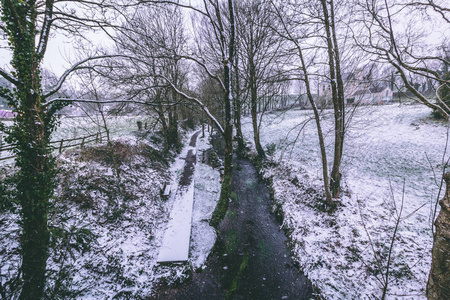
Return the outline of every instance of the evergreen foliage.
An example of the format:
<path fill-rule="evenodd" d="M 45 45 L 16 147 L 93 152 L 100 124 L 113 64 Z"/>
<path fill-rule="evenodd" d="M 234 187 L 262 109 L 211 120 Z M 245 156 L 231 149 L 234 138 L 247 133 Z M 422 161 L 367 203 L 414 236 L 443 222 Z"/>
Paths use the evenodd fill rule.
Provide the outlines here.
<path fill-rule="evenodd" d="M 450 107 L 450 65 L 445 63 L 442 69 L 442 79 L 448 82 L 442 84 L 438 89 L 438 95 L 441 101 L 442 100 L 445 104 L 445 105 L 440 102 L 438 103 L 440 107 L 444 108 L 443 109 L 448 111 L 448 107 Z M 432 115 L 438 118 L 444 118 L 438 111 L 434 110 Z M 446 57 L 446 61 L 450 61 L 450 57 Z"/>
<path fill-rule="evenodd" d="M 12 52 L 12 61 L 14 89 L 10 91 L 5 88 L 0 89 L 0 96 L 6 98 L 10 107 L 17 113 L 13 126 L 7 128 L 7 143 L 17 145 L 14 149 L 16 156 L 15 164 L 18 169 L 16 185 L 16 197 L 20 206 L 22 235 L 21 240 L 22 264 L 21 269 L 23 286 L 20 299 L 39 299 L 43 297 L 45 282 L 46 262 L 48 255 L 48 247 L 50 235 L 47 222 L 49 200 L 53 195 L 55 184 L 56 169 L 49 142 L 51 134 L 56 124 L 56 119 L 54 114 L 56 107 L 48 108 L 45 104 L 41 86 L 40 66 L 43 56 L 45 45 L 36 46 L 36 38 L 40 33 L 36 26 L 38 17 L 37 5 L 36 1 L 10 1 L 2 0 L 2 20 L 5 25 L 4 31 L 8 39 L 8 44 Z M 43 30 L 50 30 L 45 23 Z M 40 43 L 46 43 L 45 37 Z"/>

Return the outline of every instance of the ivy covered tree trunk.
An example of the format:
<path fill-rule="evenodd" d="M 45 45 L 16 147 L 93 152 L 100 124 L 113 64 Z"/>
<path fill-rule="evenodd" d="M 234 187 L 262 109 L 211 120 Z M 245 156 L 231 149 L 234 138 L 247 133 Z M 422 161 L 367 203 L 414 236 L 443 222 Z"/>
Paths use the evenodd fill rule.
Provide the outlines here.
<path fill-rule="evenodd" d="M 228 87 L 225 94 L 225 116 L 224 139 L 224 165 L 223 180 L 221 186 L 221 191 L 219 200 L 210 222 L 211 226 L 217 228 L 224 217 L 228 208 L 228 204 L 231 186 L 233 166 L 233 127 L 231 90 L 230 85 L 231 69 L 229 64 L 224 65 L 225 82 L 225 86 Z"/>
<path fill-rule="evenodd" d="M 241 111 L 241 103 L 242 103 L 240 99 L 235 99 L 234 103 L 235 123 L 236 133 L 237 147 L 237 151 L 238 153 L 242 153 L 244 151 L 245 147 L 242 130 Z"/>
<path fill-rule="evenodd" d="M 438 91 L 438 96 L 440 101 L 437 103 L 442 110 L 447 111 L 447 113 L 450 113 L 449 109 L 450 105 L 450 64 L 446 63 L 443 64 L 442 73 L 443 73 L 442 78 L 444 80 L 448 82 L 440 84 L 437 91 Z M 439 117 L 445 119 L 446 117 L 442 112 L 436 109 L 434 109 L 434 115 Z M 450 61 L 450 54 L 446 53 L 445 58 L 446 61 Z"/>
<path fill-rule="evenodd" d="M 14 78 L 9 79 L 14 84 L 15 88 L 9 103 L 17 114 L 8 137 L 8 142 L 16 144 L 16 165 L 19 169 L 17 187 L 17 196 L 21 206 L 21 217 L 22 233 L 21 240 L 22 260 L 21 271 L 23 283 L 20 299 L 39 299 L 43 297 L 45 284 L 46 261 L 48 256 L 49 231 L 47 225 L 47 218 L 48 202 L 53 193 L 54 185 L 55 170 L 49 144 L 53 119 L 42 104 L 41 80 L 39 66 L 43 56 L 49 32 L 42 32 L 38 48 L 35 43 L 37 32 L 36 25 L 37 15 L 37 9 L 35 1 L 14 1 L 2 0 L 2 19 L 6 25 L 5 33 L 9 36 L 9 44 L 13 52 L 12 60 L 13 74 Z M 53 1 L 46 0 L 46 18 L 42 31 L 49 30 Z"/>
<path fill-rule="evenodd" d="M 234 116 L 236 132 L 237 148 L 237 152 L 240 153 L 244 152 L 245 146 L 242 130 L 241 113 L 242 115 L 241 109 L 242 105 L 241 96 L 240 77 L 239 70 L 238 65 L 239 67 L 239 56 L 236 52 L 235 59 L 234 69 L 235 73 L 235 87 L 234 110 Z"/>
<path fill-rule="evenodd" d="M 230 31 L 229 52 L 226 60 L 224 60 L 224 83 L 225 87 L 224 104 L 224 114 L 225 119 L 224 134 L 224 170 L 219 201 L 212 216 L 210 223 L 213 227 L 217 228 L 219 224 L 224 218 L 228 208 L 228 204 L 231 186 L 233 166 L 233 125 L 232 106 L 233 102 L 232 89 L 232 63 L 234 58 L 235 44 L 235 23 L 233 2 L 232 0 L 228 0 L 228 8 L 230 20 Z"/>
<path fill-rule="evenodd" d="M 27 100 L 21 106 L 23 115 L 17 118 L 13 134 L 18 143 L 17 150 L 16 166 L 20 168 L 17 187 L 21 206 L 22 228 L 22 264 L 21 268 L 23 283 L 20 299 L 40 299 L 43 295 L 45 283 L 45 275 L 49 234 L 47 226 L 47 216 L 48 202 L 53 192 L 54 170 L 48 144 L 48 135 L 44 127 L 43 112 L 39 109 L 40 103 L 38 95 L 28 95 Z"/>
<path fill-rule="evenodd" d="M 178 128 L 178 116 L 177 105 L 172 105 L 174 106 L 169 107 L 168 111 L 169 119 L 169 135 L 168 140 L 169 148 L 174 148 L 178 150 L 180 147 L 180 142 Z M 175 91 L 173 91 L 173 102 L 176 103 L 178 95 L 177 95 Z"/>
<path fill-rule="evenodd" d="M 254 139 L 255 147 L 257 151 L 259 158 L 265 158 L 265 153 L 261 145 L 260 140 L 260 136 L 258 124 L 257 106 L 258 104 L 257 90 L 256 81 L 256 67 L 254 62 L 254 58 L 252 54 L 249 55 L 249 73 L 251 100 L 251 111 L 252 123 Z"/>
<path fill-rule="evenodd" d="M 443 176 L 446 183 L 446 192 L 444 198 L 439 202 L 441 209 L 435 222 L 435 226 L 436 230 L 434 234 L 434 239 L 432 251 L 432 264 L 427 286 L 427 297 L 429 300 L 450 299 L 450 173 L 447 173 Z"/>

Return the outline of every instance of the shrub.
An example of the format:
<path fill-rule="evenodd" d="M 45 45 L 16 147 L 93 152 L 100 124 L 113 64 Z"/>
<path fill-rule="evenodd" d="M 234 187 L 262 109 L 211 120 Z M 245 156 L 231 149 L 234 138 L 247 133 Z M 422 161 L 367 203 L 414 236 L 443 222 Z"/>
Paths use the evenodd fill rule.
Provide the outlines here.
<path fill-rule="evenodd" d="M 277 148 L 277 145 L 274 143 L 270 143 L 266 145 L 266 154 L 270 156 L 274 155 L 275 152 Z"/>

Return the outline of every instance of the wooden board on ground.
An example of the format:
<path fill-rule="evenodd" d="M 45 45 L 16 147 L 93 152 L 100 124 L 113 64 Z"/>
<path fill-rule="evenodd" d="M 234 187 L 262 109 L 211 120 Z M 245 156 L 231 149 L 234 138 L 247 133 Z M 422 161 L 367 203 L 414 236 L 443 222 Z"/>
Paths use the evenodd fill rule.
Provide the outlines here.
<path fill-rule="evenodd" d="M 171 262 L 182 262 L 188 260 L 190 239 L 191 229 L 192 213 L 194 190 L 194 182 L 193 180 L 186 190 L 181 191 L 177 195 L 170 216 L 169 223 L 164 236 L 163 241 L 157 261 L 158 263 Z"/>

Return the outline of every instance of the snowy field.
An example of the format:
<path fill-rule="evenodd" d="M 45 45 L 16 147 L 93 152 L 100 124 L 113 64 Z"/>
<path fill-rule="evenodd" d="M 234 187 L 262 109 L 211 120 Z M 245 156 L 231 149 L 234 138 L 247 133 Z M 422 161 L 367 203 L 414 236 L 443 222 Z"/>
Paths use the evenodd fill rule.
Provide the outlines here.
<path fill-rule="evenodd" d="M 293 250 L 299 263 L 307 275 L 328 299 L 376 299 L 381 297 L 383 283 L 388 272 L 388 299 L 425 299 L 425 289 L 431 262 L 432 232 L 431 221 L 440 182 L 447 137 L 447 126 L 429 119 L 430 109 L 419 105 L 394 105 L 359 107 L 355 112 L 349 126 L 345 142 L 342 169 L 345 193 L 341 201 L 343 205 L 332 216 L 317 210 L 317 198 L 324 196 L 317 192 L 322 190 L 320 155 L 316 130 L 311 111 L 293 110 L 286 112 L 275 112 L 264 116 L 261 128 L 262 147 L 275 147 L 276 151 L 271 157 L 279 165 L 265 168 L 265 177 L 273 179 L 275 197 L 284 214 L 284 224 L 293 241 Z M 332 161 L 332 131 L 333 117 L 330 111 L 324 111 L 322 121 L 326 135 L 328 161 Z M 399 227 L 392 249 L 390 268 L 387 273 L 386 268 L 396 221 L 401 211 Z M 247 140 L 252 141 L 251 118 L 244 118 L 244 134 Z"/>
<path fill-rule="evenodd" d="M 60 124 L 55 132 L 52 136 L 52 140 L 57 140 L 75 138 L 97 133 L 97 132 L 104 131 L 103 121 L 100 115 L 92 115 L 88 117 L 62 117 L 60 120 Z M 119 137 L 128 132 L 133 131 L 138 129 L 137 122 L 141 121 L 144 127 L 145 121 L 150 125 L 151 121 L 148 117 L 142 116 L 106 116 L 106 122 L 109 130 L 110 130 L 112 137 Z"/>
<path fill-rule="evenodd" d="M 173 203 L 178 181 L 184 166 L 184 158 L 189 147 L 185 147 L 169 167 L 161 165 L 149 156 L 148 147 L 156 147 L 146 140 L 127 135 L 113 140 L 120 143 L 117 154 L 121 161 L 121 179 L 118 183 L 112 165 L 94 153 L 103 153 L 99 145 L 91 148 L 87 146 L 86 151 L 72 150 L 58 157 L 58 163 L 62 169 L 60 180 L 62 185 L 58 188 L 54 206 L 49 217 L 50 227 L 53 233 L 48 264 L 48 283 L 47 294 L 49 299 L 61 298 L 80 299 L 139 299 L 151 297 L 158 282 L 170 283 L 176 281 L 183 281 L 192 269 L 200 268 L 205 262 L 207 256 L 215 241 L 215 232 L 208 223 L 220 193 L 219 172 L 206 165 L 199 159 L 195 173 L 194 208 L 189 262 L 187 264 L 159 265 L 156 262 L 163 235 Z M 0 214 L 0 261 L 2 261 L 0 272 L 0 287 L 6 295 L 17 292 L 14 281 L 20 263 L 18 215 L 13 208 L 10 212 L 4 211 Z M 165 202 L 159 197 L 160 188 L 165 181 L 172 182 L 172 196 Z M 208 137 L 198 138 L 197 147 L 198 154 L 209 148 Z M 184 144 L 188 143 L 192 133 L 187 135 Z"/>

